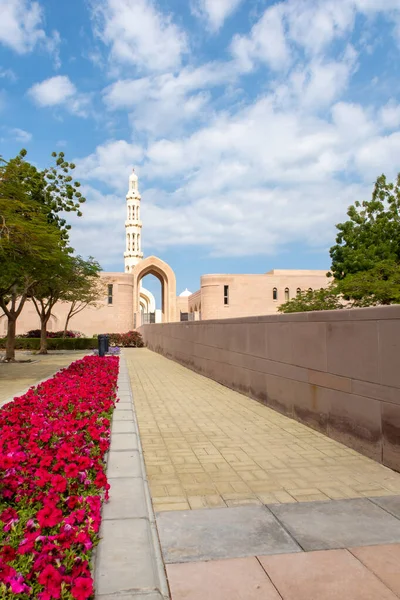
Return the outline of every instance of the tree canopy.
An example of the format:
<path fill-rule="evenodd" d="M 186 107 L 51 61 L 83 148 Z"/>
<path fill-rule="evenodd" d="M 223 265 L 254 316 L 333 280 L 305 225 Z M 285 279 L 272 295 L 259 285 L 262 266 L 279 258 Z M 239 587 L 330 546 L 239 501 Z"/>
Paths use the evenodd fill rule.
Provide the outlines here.
<path fill-rule="evenodd" d="M 361 202 L 356 201 L 347 210 L 348 220 L 337 225 L 336 244 L 329 249 L 332 262 L 330 271 L 327 275 L 332 278 L 331 284 L 324 290 L 305 292 L 279 307 L 280 312 L 296 312 L 312 310 L 325 310 L 383 305 L 400 303 L 400 173 L 395 182 L 388 182 L 385 175 L 381 175 L 376 181 L 371 200 Z"/>
<path fill-rule="evenodd" d="M 382 261 L 400 262 L 400 173 L 394 183 L 388 182 L 385 175 L 381 175 L 376 181 L 371 200 L 361 202 L 357 201 L 347 210 L 348 220 L 337 225 L 338 232 L 335 245 L 330 249 L 330 255 L 332 262 L 330 273 L 337 280 L 341 280 L 350 274 L 367 271 L 374 268 Z"/>
<path fill-rule="evenodd" d="M 8 320 L 6 359 L 14 359 L 14 353 L 16 321 L 22 310 L 27 298 L 32 295 L 33 287 L 39 285 L 53 268 L 74 251 L 69 246 L 69 227 L 61 213 L 73 211 L 81 215 L 80 206 L 86 200 L 79 191 L 80 183 L 72 180 L 71 172 L 76 166 L 66 161 L 63 153 L 53 153 L 54 164 L 48 168 L 40 170 L 26 160 L 26 151 L 22 150 L 16 157 L 8 161 L 0 160 L 0 306 Z"/>

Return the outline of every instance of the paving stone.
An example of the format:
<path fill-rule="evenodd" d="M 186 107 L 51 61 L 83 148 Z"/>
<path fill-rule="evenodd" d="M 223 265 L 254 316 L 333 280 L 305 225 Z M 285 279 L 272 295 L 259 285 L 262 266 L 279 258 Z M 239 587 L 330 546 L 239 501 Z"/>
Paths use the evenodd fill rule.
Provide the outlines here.
<path fill-rule="evenodd" d="M 112 434 L 119 433 L 134 433 L 135 431 L 133 421 L 120 421 L 113 418 L 112 425 Z"/>
<path fill-rule="evenodd" d="M 120 400 L 119 401 L 116 406 L 116 411 L 118 408 L 129 409 L 127 408 L 132 408 L 132 398 L 128 395 L 119 395 Z"/>
<path fill-rule="evenodd" d="M 129 593 L 108 594 L 96 595 L 97 600 L 164 600 L 162 594 L 158 592 L 133 593 Z"/>
<path fill-rule="evenodd" d="M 236 559 L 184 564 L 167 565 L 167 573 L 173 600 L 203 600 L 207 599 L 220 600 L 244 599 L 249 600 L 280 600 L 281 598 L 261 567 L 256 558 L 241 558 Z"/>
<path fill-rule="evenodd" d="M 159 584 L 155 564 L 151 550 L 152 546 L 149 522 L 143 519 L 126 519 L 122 520 L 103 520 L 100 534 L 102 541 L 99 547 L 96 565 L 96 588 L 97 594 L 114 594 L 118 592 L 138 590 L 156 590 Z"/>
<path fill-rule="evenodd" d="M 110 490 L 110 498 L 109 502 L 104 504 L 102 513 L 103 519 L 119 519 L 148 518 L 148 513 L 145 499 L 143 481 L 141 478 L 109 478 Z"/>
<path fill-rule="evenodd" d="M 350 552 L 381 580 L 391 590 L 400 597 L 400 544 L 394 545 L 385 545 L 356 548 L 350 549 Z"/>
<path fill-rule="evenodd" d="M 111 441 L 111 446 L 110 448 L 111 452 L 115 451 L 138 450 L 138 444 L 137 435 L 132 433 L 113 434 Z"/>
<path fill-rule="evenodd" d="M 127 477 L 141 477 L 142 475 L 139 456 L 139 451 L 122 451 L 113 452 L 109 452 L 109 456 L 107 470 L 107 474 L 108 478 Z"/>
<path fill-rule="evenodd" d="M 113 422 L 116 421 L 132 421 L 133 417 L 132 409 L 130 408 L 126 408 L 128 409 L 119 409 L 114 411 L 113 418 Z"/>
<path fill-rule="evenodd" d="M 326 501 L 330 499 L 366 497 L 400 493 L 400 474 L 391 471 L 339 443 L 244 396 L 146 349 L 125 349 L 123 355 L 127 360 L 142 443 L 145 450 L 145 459 L 150 483 L 157 485 L 161 470 L 151 468 L 165 466 L 167 457 L 176 470 L 177 476 L 184 482 L 184 477 L 189 476 L 185 493 L 191 509 L 198 510 L 204 496 L 219 495 L 219 503 L 242 504 L 252 501 L 288 503 L 318 501 Z M 231 493 L 243 494 L 235 498 L 225 496 Z M 201 475 L 207 478 L 202 481 L 195 478 Z M 180 509 L 187 508 L 183 502 Z"/>
<path fill-rule="evenodd" d="M 400 496 L 388 496 L 384 497 L 377 498 L 379 497 L 370 498 L 371 501 L 396 517 L 400 519 Z"/>
<path fill-rule="evenodd" d="M 157 524 L 164 557 L 166 563 L 173 563 L 253 556 L 257 554 L 274 554 L 300 551 L 299 547 L 278 523 L 270 511 L 261 506 L 246 506 L 231 508 L 203 509 L 191 511 L 165 512 L 157 513 Z"/>
<path fill-rule="evenodd" d="M 261 563 L 284 600 L 396 600 L 396 596 L 373 574 L 353 556 L 345 550 L 333 550 L 331 551 L 302 553 L 294 555 L 258 557 Z"/>
<path fill-rule="evenodd" d="M 324 502 L 319 502 L 273 505 L 269 505 L 270 509 L 284 526 L 298 542 L 303 549 L 307 551 L 379 544 L 395 543 L 400 542 L 400 523 L 397 519 L 366 499 L 352 499 Z"/>

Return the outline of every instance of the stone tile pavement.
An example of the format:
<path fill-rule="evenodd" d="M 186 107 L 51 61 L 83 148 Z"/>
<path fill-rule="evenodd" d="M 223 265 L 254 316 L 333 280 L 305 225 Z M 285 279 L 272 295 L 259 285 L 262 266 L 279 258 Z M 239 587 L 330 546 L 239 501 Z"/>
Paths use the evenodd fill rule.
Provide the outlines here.
<path fill-rule="evenodd" d="M 167 571 L 173 600 L 202 600 L 209 598 L 215 600 L 394 600 L 400 597 L 400 578 L 398 565 L 400 564 L 400 545 L 392 545 L 341 550 L 319 551 L 307 553 L 272 556 L 262 556 L 207 562 L 169 565 Z"/>
<path fill-rule="evenodd" d="M 23 394 L 30 387 L 45 379 L 49 378 L 62 368 L 69 366 L 70 363 L 81 358 L 88 353 L 84 351 L 71 351 L 53 352 L 47 355 L 34 355 L 29 352 L 17 352 L 17 360 L 33 360 L 29 363 L 0 363 L 0 406 L 14 397 Z"/>
<path fill-rule="evenodd" d="M 147 472 L 155 511 L 173 511 L 258 504 L 296 503 L 377 496 L 391 496 L 400 494 L 400 475 L 345 446 L 250 399 L 146 349 L 130 349 L 124 351 L 130 374 Z"/>

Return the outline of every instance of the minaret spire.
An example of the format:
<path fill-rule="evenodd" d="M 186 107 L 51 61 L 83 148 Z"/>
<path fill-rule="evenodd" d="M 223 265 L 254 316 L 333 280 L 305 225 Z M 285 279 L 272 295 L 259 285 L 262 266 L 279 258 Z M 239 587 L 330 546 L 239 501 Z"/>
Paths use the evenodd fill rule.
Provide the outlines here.
<path fill-rule="evenodd" d="M 125 266 L 125 272 L 131 272 L 136 264 L 138 264 L 143 258 L 143 254 L 141 250 L 141 235 L 142 223 L 140 219 L 140 212 L 141 196 L 138 189 L 138 177 L 133 168 L 133 171 L 129 178 L 129 189 L 126 197 L 127 209 L 127 218 L 125 223 L 126 235 L 126 249 L 124 254 Z"/>

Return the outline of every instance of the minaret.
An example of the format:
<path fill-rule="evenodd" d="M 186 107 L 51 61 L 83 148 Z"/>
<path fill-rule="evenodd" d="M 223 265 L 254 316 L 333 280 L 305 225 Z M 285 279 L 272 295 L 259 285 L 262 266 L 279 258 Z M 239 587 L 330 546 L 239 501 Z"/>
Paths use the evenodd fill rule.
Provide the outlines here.
<path fill-rule="evenodd" d="M 140 218 L 140 207 L 141 197 L 138 190 L 138 178 L 133 169 L 133 171 L 129 179 L 129 189 L 126 197 L 127 207 L 127 219 L 125 223 L 126 233 L 126 250 L 124 254 L 125 264 L 125 272 L 131 272 L 136 264 L 138 264 L 143 258 L 143 254 L 141 250 L 141 234 L 142 224 Z"/>

